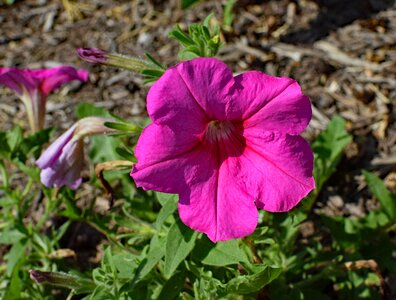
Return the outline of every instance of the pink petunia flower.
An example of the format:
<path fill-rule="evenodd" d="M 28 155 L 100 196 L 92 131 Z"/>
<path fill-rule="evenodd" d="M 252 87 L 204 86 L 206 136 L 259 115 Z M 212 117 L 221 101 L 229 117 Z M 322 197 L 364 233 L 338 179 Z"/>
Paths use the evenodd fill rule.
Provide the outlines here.
<path fill-rule="evenodd" d="M 64 84 L 74 80 L 86 81 L 88 78 L 88 72 L 82 69 L 78 70 L 69 66 L 62 66 L 49 69 L 28 69 L 6 68 L 0 68 L 0 84 L 2 84 L 13 90 L 23 102 L 26 108 L 30 125 L 33 132 L 36 132 L 42 129 L 44 125 L 45 115 L 46 100 L 49 94 L 54 90 Z"/>
<path fill-rule="evenodd" d="M 36 162 L 41 170 L 41 182 L 48 187 L 57 187 L 68 186 L 73 189 L 76 189 L 82 183 L 81 173 L 84 163 L 84 137 L 94 135 L 111 133 L 115 131 L 105 126 L 107 119 L 96 117 L 88 117 L 80 120 L 64 133 L 47 148 Z"/>
<path fill-rule="evenodd" d="M 153 123 L 146 127 L 139 139 L 135 151 L 138 162 L 130 173 L 139 188 L 180 195 L 178 208 L 181 219 L 187 226 L 204 233 L 214 242 L 243 237 L 252 233 L 258 222 L 258 208 L 273 212 L 285 212 L 290 210 L 315 187 L 312 171 L 313 167 L 313 154 L 308 143 L 299 135 L 307 126 L 311 117 L 311 108 L 309 98 L 303 95 L 297 82 L 291 79 L 273 77 L 257 71 L 246 72 L 235 77 L 227 66 L 219 60 L 211 58 L 197 58 L 180 64 L 167 70 L 164 74 L 150 89 L 147 99 L 147 110 Z"/>

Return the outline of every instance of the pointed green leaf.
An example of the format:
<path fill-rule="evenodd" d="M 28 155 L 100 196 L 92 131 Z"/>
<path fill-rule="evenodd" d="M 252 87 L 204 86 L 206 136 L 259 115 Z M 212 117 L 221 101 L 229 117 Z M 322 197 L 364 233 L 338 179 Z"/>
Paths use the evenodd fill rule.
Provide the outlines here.
<path fill-rule="evenodd" d="M 134 281 L 138 281 L 146 276 L 162 258 L 165 254 L 165 248 L 166 238 L 165 240 L 164 238 L 157 241 L 159 242 L 155 245 L 151 245 L 149 251 L 146 256 L 142 261 L 135 276 Z M 156 239 L 155 235 L 152 240 L 152 242 Z"/>
<path fill-rule="evenodd" d="M 170 300 L 174 299 L 178 297 L 183 287 L 185 280 L 186 276 L 185 272 L 176 272 L 165 284 L 162 289 L 160 294 L 157 299 L 158 300 Z"/>
<path fill-rule="evenodd" d="M 185 9 L 198 2 L 200 1 L 198 0 L 181 0 L 181 3 L 182 9 Z"/>
<path fill-rule="evenodd" d="M 158 231 L 161 227 L 168 217 L 174 213 L 177 209 L 177 204 L 178 200 L 176 195 L 170 195 L 174 197 L 172 197 L 169 199 L 164 203 L 162 208 L 158 214 L 157 219 L 154 225 Z"/>
<path fill-rule="evenodd" d="M 388 216 L 391 220 L 396 221 L 396 195 L 391 193 L 386 187 L 382 180 L 374 174 L 370 172 L 363 170 L 363 174 L 370 189 L 374 195 L 378 200 L 381 204 L 383 210 Z"/>
<path fill-rule="evenodd" d="M 227 265 L 238 264 L 242 262 L 249 263 L 248 257 L 244 251 L 240 248 L 239 244 L 239 240 L 236 239 L 224 242 L 219 242 L 215 244 L 210 241 L 204 236 L 197 244 L 197 246 L 193 253 L 194 258 L 202 263 L 207 265 L 218 266 L 225 266 Z"/>
<path fill-rule="evenodd" d="M 263 270 L 255 274 L 251 275 L 239 276 L 229 281 L 225 286 L 225 290 L 227 294 L 231 293 L 240 294 L 249 294 L 255 292 L 257 292 L 267 285 L 275 279 L 282 273 L 282 269 L 278 268 L 272 268 L 266 265 Z"/>
<path fill-rule="evenodd" d="M 164 71 L 167 69 L 150 54 L 151 53 L 146 52 L 145 54 L 148 59 L 152 64 L 156 66 L 160 69 Z"/>
<path fill-rule="evenodd" d="M 187 256 L 192 250 L 194 248 L 197 235 L 197 232 L 192 230 L 186 226 L 179 220 L 170 228 L 168 235 L 166 246 L 165 260 L 164 273 L 165 277 L 169 278 L 172 275 L 179 265 Z"/>
<path fill-rule="evenodd" d="M 141 129 L 140 127 L 133 124 L 127 123 L 109 122 L 105 122 L 104 125 L 109 128 L 121 131 L 130 132 L 137 132 L 141 131 Z"/>

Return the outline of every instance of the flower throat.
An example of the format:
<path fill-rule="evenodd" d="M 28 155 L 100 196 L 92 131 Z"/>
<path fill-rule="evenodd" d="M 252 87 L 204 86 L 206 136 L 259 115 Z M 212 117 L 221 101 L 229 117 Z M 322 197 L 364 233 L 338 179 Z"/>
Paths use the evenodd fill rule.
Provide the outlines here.
<path fill-rule="evenodd" d="M 204 137 L 208 142 L 213 143 L 221 140 L 228 139 L 232 133 L 233 128 L 234 130 L 234 126 L 231 121 L 226 121 L 212 120 L 214 121 L 210 121 L 206 129 Z"/>

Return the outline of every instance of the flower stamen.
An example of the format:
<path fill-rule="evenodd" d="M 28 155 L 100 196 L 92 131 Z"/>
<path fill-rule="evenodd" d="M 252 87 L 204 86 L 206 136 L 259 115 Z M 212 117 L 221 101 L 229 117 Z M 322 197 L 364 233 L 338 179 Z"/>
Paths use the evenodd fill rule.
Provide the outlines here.
<path fill-rule="evenodd" d="M 214 120 L 210 121 L 205 132 L 205 140 L 206 140 L 211 143 L 217 142 L 223 139 L 228 139 L 230 136 L 234 127 L 234 125 L 229 121 L 225 121 Z"/>

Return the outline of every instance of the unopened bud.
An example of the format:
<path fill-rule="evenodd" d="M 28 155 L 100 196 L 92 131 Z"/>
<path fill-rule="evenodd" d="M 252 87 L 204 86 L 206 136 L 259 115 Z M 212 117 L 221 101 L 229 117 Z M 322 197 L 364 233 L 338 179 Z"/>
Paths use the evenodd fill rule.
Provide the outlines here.
<path fill-rule="evenodd" d="M 91 63 L 99 63 L 103 64 L 107 62 L 108 57 L 107 53 L 103 50 L 98 48 L 78 48 L 77 51 L 78 55 L 84 60 Z"/>
<path fill-rule="evenodd" d="M 32 280 L 39 284 L 48 284 L 52 285 L 66 288 L 82 292 L 92 292 L 95 287 L 94 283 L 90 280 L 85 278 L 82 278 L 61 272 L 46 272 L 35 270 L 30 270 L 29 275 Z"/>
<path fill-rule="evenodd" d="M 118 68 L 127 70 L 138 73 L 142 73 L 144 70 L 152 68 L 150 64 L 142 60 L 136 58 L 123 55 L 116 53 L 109 53 L 101 49 L 95 48 L 78 48 L 77 51 L 78 55 L 84 60 L 91 63 L 95 63 L 102 64 Z"/>

